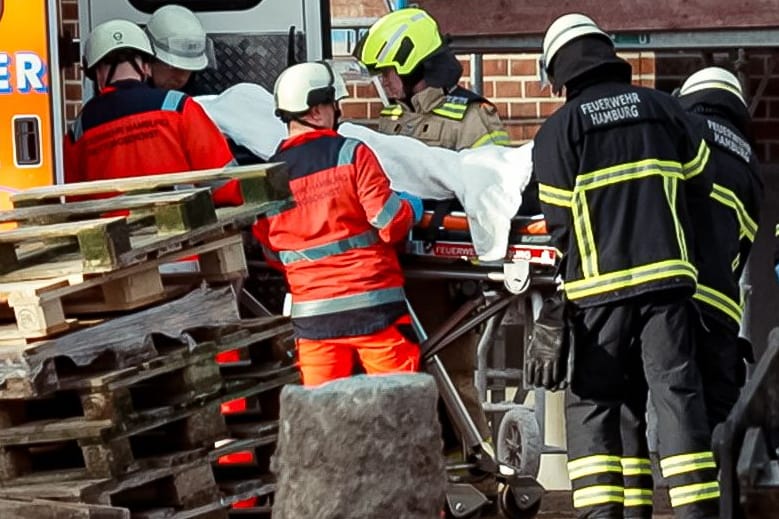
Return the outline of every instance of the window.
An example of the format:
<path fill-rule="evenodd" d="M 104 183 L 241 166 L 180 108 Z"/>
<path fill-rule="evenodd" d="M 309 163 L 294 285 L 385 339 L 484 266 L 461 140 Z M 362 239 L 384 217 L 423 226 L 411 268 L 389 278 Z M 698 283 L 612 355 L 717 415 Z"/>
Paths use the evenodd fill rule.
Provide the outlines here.
<path fill-rule="evenodd" d="M 346 56 L 351 55 L 357 43 L 369 29 L 367 28 L 336 28 L 331 30 L 333 54 L 335 56 Z"/>
<path fill-rule="evenodd" d="M 253 8 L 260 4 L 262 0 L 129 0 L 130 4 L 137 9 L 143 12 L 151 14 L 158 8 L 166 5 L 175 4 L 183 6 L 193 11 L 223 11 L 246 10 Z"/>
<path fill-rule="evenodd" d="M 14 157 L 16 166 L 27 167 L 40 165 L 41 161 L 40 130 L 40 125 L 38 117 L 34 116 L 20 116 L 13 119 L 14 143 Z"/>

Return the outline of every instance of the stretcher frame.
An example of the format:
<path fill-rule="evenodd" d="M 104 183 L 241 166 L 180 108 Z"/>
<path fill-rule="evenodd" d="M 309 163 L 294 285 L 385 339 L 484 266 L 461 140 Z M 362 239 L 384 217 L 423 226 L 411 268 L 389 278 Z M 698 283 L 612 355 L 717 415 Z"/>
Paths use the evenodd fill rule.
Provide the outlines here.
<path fill-rule="evenodd" d="M 477 473 L 492 474 L 505 485 L 498 497 L 500 508 L 510 518 L 534 517 L 539 508 L 544 489 L 536 480 L 536 474 L 523 474 L 498 460 L 492 447 L 482 439 L 438 355 L 444 348 L 463 335 L 484 325 L 478 345 L 477 356 L 476 386 L 486 412 L 505 412 L 520 406 L 523 402 L 508 402 L 493 404 L 486 402 L 488 376 L 499 378 L 521 378 L 521 370 L 489 370 L 488 358 L 498 328 L 509 307 L 527 300 L 530 312 L 526 322 L 532 325 L 543 301 L 542 291 L 554 290 L 557 284 L 554 271 L 558 254 L 554 247 L 516 244 L 510 244 L 504 261 L 477 264 L 457 260 L 476 258 L 472 244 L 453 241 L 438 241 L 433 244 L 412 238 L 407 244 L 404 259 L 404 273 L 407 279 L 439 279 L 457 281 L 469 280 L 492 285 L 489 292 L 480 290 L 428 336 L 414 316 L 420 337 L 425 337 L 421 344 L 423 367 L 435 378 L 446 409 L 463 442 L 467 462 L 447 466 L 448 471 L 468 470 Z M 468 484 L 450 484 L 447 499 L 449 517 L 473 517 L 487 502 L 487 498 Z M 534 412 L 543 439 L 544 415 L 544 394 L 542 390 L 536 394 L 538 400 Z"/>

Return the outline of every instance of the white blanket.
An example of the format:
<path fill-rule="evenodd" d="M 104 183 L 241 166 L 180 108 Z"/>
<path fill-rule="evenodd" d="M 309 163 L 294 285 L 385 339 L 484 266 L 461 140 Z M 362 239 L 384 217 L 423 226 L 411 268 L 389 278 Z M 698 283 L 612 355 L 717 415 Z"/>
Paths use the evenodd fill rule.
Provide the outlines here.
<path fill-rule="evenodd" d="M 342 135 L 362 140 L 374 151 L 387 174 L 394 190 L 408 192 L 426 199 L 441 200 L 455 198 L 462 204 L 469 221 L 474 247 L 481 261 L 494 261 L 505 257 L 511 221 L 521 203 L 523 190 L 529 182 L 532 169 L 532 143 L 517 148 L 490 146 L 456 152 L 444 148 L 432 147 L 410 137 L 384 135 L 359 125 L 344 123 L 338 129 Z M 286 128 L 274 115 L 272 95 L 258 85 L 238 84 L 218 96 L 205 96 L 196 98 L 224 133 L 265 160 L 272 155 L 278 144 L 286 135 Z"/>
<path fill-rule="evenodd" d="M 274 114 L 275 108 L 273 95 L 261 86 L 251 83 L 240 83 L 217 95 L 198 96 L 193 99 L 201 104 L 211 119 L 215 122 L 222 132 L 239 144 L 244 146 L 257 156 L 265 160 L 269 159 L 275 152 L 280 142 L 288 136 L 286 126 Z"/>

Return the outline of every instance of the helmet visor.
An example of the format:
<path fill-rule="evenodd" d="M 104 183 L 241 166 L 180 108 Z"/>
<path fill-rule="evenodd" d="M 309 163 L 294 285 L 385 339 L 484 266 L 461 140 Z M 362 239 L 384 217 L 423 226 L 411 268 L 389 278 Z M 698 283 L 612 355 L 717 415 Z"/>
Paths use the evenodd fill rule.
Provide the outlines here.
<path fill-rule="evenodd" d="M 167 38 L 153 39 L 153 45 L 156 58 L 170 66 L 181 69 L 195 71 L 207 68 L 216 68 L 216 62 L 213 41 L 207 37 L 202 38 L 180 37 L 175 36 Z"/>
<path fill-rule="evenodd" d="M 538 79 L 540 83 L 542 89 L 550 85 L 550 78 L 547 72 L 546 64 L 545 59 L 543 55 L 539 56 L 537 65 L 538 67 Z"/>

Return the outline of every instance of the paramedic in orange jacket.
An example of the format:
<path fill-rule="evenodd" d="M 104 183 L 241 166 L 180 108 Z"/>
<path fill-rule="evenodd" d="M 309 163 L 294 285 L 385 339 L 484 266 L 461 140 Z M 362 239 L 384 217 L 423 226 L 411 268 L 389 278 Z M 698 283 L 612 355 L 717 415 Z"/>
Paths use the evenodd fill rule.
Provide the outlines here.
<path fill-rule="evenodd" d="M 226 141 L 216 126 L 197 103 L 181 92 L 156 89 L 147 84 L 153 52 L 147 36 L 134 23 L 124 20 L 111 20 L 96 27 L 86 42 L 84 61 L 85 74 L 96 83 L 97 95 L 88 101 L 72 126 L 65 141 L 65 182 L 74 182 L 220 168 L 232 163 L 233 158 Z M 220 193 L 215 193 L 215 201 L 220 204 L 219 198 L 234 198 L 237 193 L 236 186 L 225 185 Z M 221 200 L 222 203 L 240 203 L 240 200 Z"/>
<path fill-rule="evenodd" d="M 403 289 L 404 279 L 393 244 L 403 240 L 422 211 L 421 201 L 409 195 L 394 193 L 384 172 L 371 150 L 360 141 L 344 138 L 335 132 L 340 112 L 337 102 L 347 95 L 343 80 L 324 62 L 297 64 L 284 71 L 275 83 L 276 114 L 288 125 L 289 137 L 270 160 L 288 164 L 294 206 L 258 221 L 253 231 L 266 252 L 266 259 L 282 265 L 292 296 L 292 317 L 304 386 L 313 386 L 353 374 L 355 356 L 368 374 L 416 371 L 419 366 L 420 350 L 411 323 Z"/>

